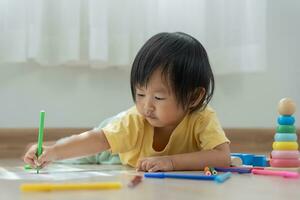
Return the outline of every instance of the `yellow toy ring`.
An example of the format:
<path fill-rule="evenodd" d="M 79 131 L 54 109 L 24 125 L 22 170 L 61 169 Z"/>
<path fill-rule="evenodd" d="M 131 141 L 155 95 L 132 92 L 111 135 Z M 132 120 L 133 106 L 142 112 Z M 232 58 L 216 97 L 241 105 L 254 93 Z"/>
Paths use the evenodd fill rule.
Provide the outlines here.
<path fill-rule="evenodd" d="M 273 150 L 298 150 L 298 143 L 296 142 L 273 142 Z"/>

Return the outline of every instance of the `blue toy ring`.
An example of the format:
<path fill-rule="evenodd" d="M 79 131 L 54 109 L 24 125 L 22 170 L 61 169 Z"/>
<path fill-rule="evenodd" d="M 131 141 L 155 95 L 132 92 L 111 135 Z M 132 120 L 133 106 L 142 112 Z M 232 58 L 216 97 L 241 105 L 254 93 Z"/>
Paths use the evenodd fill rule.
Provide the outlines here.
<path fill-rule="evenodd" d="M 293 125 L 295 121 L 295 118 L 292 116 L 284 115 L 282 115 L 278 117 L 277 120 L 278 124 L 283 125 Z"/>
<path fill-rule="evenodd" d="M 277 141 L 297 141 L 297 134 L 293 133 L 276 133 L 274 136 L 274 140 Z"/>

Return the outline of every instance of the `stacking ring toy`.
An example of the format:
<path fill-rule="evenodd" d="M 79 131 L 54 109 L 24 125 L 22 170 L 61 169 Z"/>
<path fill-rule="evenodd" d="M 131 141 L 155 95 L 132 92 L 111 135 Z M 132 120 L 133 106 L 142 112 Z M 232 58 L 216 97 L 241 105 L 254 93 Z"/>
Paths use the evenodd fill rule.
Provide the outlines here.
<path fill-rule="evenodd" d="M 294 133 L 276 133 L 274 136 L 274 140 L 277 141 L 297 141 L 297 135 Z"/>
<path fill-rule="evenodd" d="M 298 143 L 296 142 L 273 142 L 273 146 L 272 144 L 273 150 L 298 150 Z"/>
<path fill-rule="evenodd" d="M 276 132 L 279 133 L 295 133 L 296 131 L 296 129 L 294 125 L 281 125 L 277 126 Z"/>
<path fill-rule="evenodd" d="M 274 159 L 299 159 L 299 155 L 300 155 L 299 151 L 279 151 L 273 150 L 271 153 L 271 158 Z"/>
<path fill-rule="evenodd" d="M 270 161 L 270 165 L 273 167 L 298 167 L 300 166 L 300 162 L 299 159 L 271 159 Z"/>
<path fill-rule="evenodd" d="M 277 120 L 278 124 L 283 125 L 293 125 L 295 121 L 295 118 L 292 116 L 282 115 L 278 117 Z"/>

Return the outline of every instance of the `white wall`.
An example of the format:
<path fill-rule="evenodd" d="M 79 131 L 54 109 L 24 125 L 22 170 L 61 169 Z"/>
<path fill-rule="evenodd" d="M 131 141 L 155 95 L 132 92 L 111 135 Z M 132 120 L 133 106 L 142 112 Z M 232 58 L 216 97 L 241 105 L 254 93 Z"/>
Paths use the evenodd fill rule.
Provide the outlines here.
<path fill-rule="evenodd" d="M 222 121 L 224 126 L 229 127 L 275 127 L 276 123 L 278 101 L 283 97 L 288 96 L 293 98 L 298 106 L 298 110 L 295 115 L 296 119 L 296 126 L 300 129 L 300 50 L 300 1 L 286 0 L 288 1 L 273 0 L 275 1 L 269 1 L 267 9 L 267 70 L 262 73 L 242 75 L 234 75 L 217 77 L 217 90 L 213 101 L 216 108 Z"/>
<path fill-rule="evenodd" d="M 132 103 L 129 88 L 129 72 L 121 71 L 115 69 L 103 70 L 95 70 L 87 68 L 46 68 L 34 66 L 10 66 L 8 67 L 0 66 L 0 108 L 1 113 L 0 120 L 0 127 L 38 127 L 39 111 L 43 108 L 46 112 L 46 127 L 91 127 L 97 125 L 101 120 L 129 107 Z"/>
<path fill-rule="evenodd" d="M 45 68 L 34 65 L 14 65 L 0 64 L 0 128 L 7 127 L 37 127 L 39 112 L 43 108 L 46 112 L 46 127 L 91 127 L 96 125 L 103 119 L 129 107 L 132 103 L 129 85 L 129 72 L 115 69 L 103 70 L 96 70 L 85 68 Z M 267 71 L 250 74 L 235 74 L 223 76 L 216 76 L 216 91 L 212 103 L 215 108 L 224 127 L 276 127 L 277 103 L 283 97 L 288 96 L 293 98 L 299 107 L 296 116 L 296 126 L 300 129 L 300 94 L 299 90 L 300 84 L 300 37 L 300 12 L 300 4 L 296 1 L 274 1 L 268 4 L 267 29 Z"/>

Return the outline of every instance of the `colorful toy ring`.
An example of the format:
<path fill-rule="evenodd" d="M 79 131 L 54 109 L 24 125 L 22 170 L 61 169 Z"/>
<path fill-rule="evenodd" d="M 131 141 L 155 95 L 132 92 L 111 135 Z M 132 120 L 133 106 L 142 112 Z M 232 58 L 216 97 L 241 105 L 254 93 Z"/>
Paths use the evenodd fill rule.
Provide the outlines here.
<path fill-rule="evenodd" d="M 276 133 L 274 136 L 274 140 L 277 141 L 297 141 L 297 134 L 293 133 Z"/>
<path fill-rule="evenodd" d="M 299 151 L 279 151 L 273 150 L 271 153 L 272 160 L 273 159 L 299 159 Z"/>
<path fill-rule="evenodd" d="M 300 166 L 300 162 L 299 159 L 271 159 L 270 162 L 270 166 L 275 167 L 298 167 Z"/>
<path fill-rule="evenodd" d="M 292 116 L 282 115 L 278 117 L 277 120 L 278 124 L 283 125 L 293 125 L 295 121 L 295 118 Z"/>
<path fill-rule="evenodd" d="M 298 150 L 298 143 L 296 142 L 273 142 L 273 150 Z"/>
<path fill-rule="evenodd" d="M 277 126 L 276 132 L 279 133 L 295 133 L 296 131 L 296 129 L 294 125 L 281 125 Z"/>

